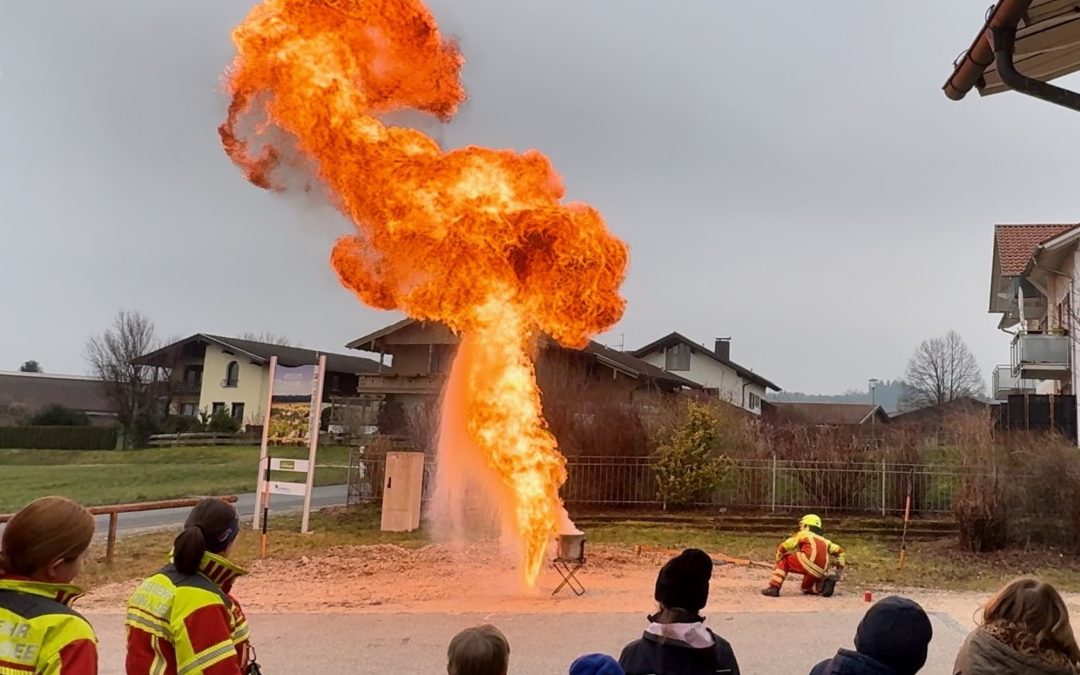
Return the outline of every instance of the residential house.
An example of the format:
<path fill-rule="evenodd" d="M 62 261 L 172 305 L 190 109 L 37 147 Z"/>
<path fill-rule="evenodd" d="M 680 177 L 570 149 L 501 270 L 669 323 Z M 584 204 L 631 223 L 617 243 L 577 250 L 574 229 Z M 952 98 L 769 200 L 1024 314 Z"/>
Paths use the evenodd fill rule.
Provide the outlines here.
<path fill-rule="evenodd" d="M 669 373 L 676 374 L 699 384 L 709 393 L 731 404 L 757 415 L 761 414 L 763 402 L 768 390 L 781 391 L 776 384 L 731 360 L 731 341 L 726 339 L 716 339 L 714 349 L 709 349 L 675 331 L 632 352 L 633 356 Z"/>
<path fill-rule="evenodd" d="M 58 405 L 86 414 L 93 424 L 109 424 L 116 420 L 115 406 L 107 399 L 101 380 L 92 377 L 43 373 L 0 372 L 0 424 L 13 424 L 49 406 Z"/>
<path fill-rule="evenodd" d="M 817 426 L 842 426 L 887 424 L 891 421 L 888 414 L 880 405 L 853 403 L 825 403 L 769 401 L 765 403 L 763 417 L 766 422 L 780 424 L 790 423 Z"/>
<path fill-rule="evenodd" d="M 973 87 L 983 96 L 1011 90 L 1080 111 L 1080 94 L 1052 85 L 1048 81 L 1080 70 L 1080 19 L 1074 2 L 1058 0 L 999 0 L 985 15 L 978 17 L 979 28 L 971 45 L 953 64 L 953 71 L 943 88 L 947 98 L 960 101 Z"/>
<path fill-rule="evenodd" d="M 1036 402 L 1038 408 L 1047 408 L 1050 427 L 1058 427 L 1051 418 L 1061 416 L 1062 396 L 1074 407 L 1078 384 L 1076 371 L 1078 325 L 1074 299 L 1077 276 L 1080 272 L 1080 224 L 1039 224 L 1035 225 L 999 225 L 995 227 L 989 306 L 989 312 L 1001 315 L 998 328 L 1011 335 L 1011 356 L 1009 364 L 996 367 L 993 376 L 993 394 L 998 401 L 1007 402 L 1014 396 L 1052 396 L 1058 399 Z M 1070 410 L 1067 416 L 1075 420 L 1077 411 Z M 1030 401 L 1022 405 L 1030 411 Z M 1041 428 L 1037 420 L 1033 428 Z"/>
<path fill-rule="evenodd" d="M 379 364 L 369 359 L 356 356 L 319 352 L 315 350 L 199 333 L 138 358 L 133 363 L 170 369 L 172 374 L 170 413 L 193 416 L 225 410 L 243 424 L 258 425 L 263 423 L 269 387 L 269 364 L 272 356 L 278 356 L 278 365 L 292 367 L 318 363 L 319 355 L 327 356 L 327 376 L 324 382 L 323 403 L 329 402 L 335 397 L 355 397 L 360 377 L 364 374 L 378 372 Z"/>
<path fill-rule="evenodd" d="M 357 391 L 362 395 L 376 396 L 383 400 L 394 400 L 409 409 L 438 396 L 451 365 L 458 339 L 444 324 L 405 319 L 350 342 L 348 348 L 379 354 L 377 370 L 360 375 Z M 614 397 L 621 397 L 628 402 L 639 401 L 651 393 L 701 389 L 700 385 L 677 374 L 667 372 L 629 354 L 590 341 L 582 350 L 565 348 L 546 338 L 541 338 L 537 364 L 538 378 L 566 376 L 605 385 Z"/>

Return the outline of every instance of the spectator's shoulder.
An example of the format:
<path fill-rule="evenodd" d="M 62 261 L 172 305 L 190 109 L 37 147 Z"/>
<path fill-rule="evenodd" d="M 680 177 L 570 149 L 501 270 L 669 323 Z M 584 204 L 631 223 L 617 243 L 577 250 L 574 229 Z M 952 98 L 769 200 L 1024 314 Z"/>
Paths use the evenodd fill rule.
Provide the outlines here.
<path fill-rule="evenodd" d="M 643 649 L 644 639 L 638 639 L 631 642 L 624 647 L 618 660 L 619 664 L 627 675 L 635 675 L 640 672 L 644 672 L 641 667 L 647 662 L 647 655 L 643 653 Z"/>
<path fill-rule="evenodd" d="M 809 675 L 823 675 L 828 672 L 829 667 L 832 663 L 832 659 L 827 659 L 820 662 L 812 668 Z"/>

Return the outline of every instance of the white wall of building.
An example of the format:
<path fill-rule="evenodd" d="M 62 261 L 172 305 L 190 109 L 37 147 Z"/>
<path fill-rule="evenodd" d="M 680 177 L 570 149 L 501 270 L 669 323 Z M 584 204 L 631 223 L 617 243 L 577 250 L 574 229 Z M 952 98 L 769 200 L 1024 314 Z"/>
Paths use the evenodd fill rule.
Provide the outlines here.
<path fill-rule="evenodd" d="M 224 403 L 227 411 L 231 412 L 234 403 L 244 403 L 244 424 L 262 424 L 269 380 L 269 367 L 255 364 L 240 354 L 226 354 L 220 346 L 212 344 L 206 347 L 199 409 L 209 414 L 215 402 Z M 225 386 L 227 365 L 234 360 L 239 364 L 239 376 L 235 386 Z"/>
<path fill-rule="evenodd" d="M 708 388 L 718 390 L 718 395 L 722 400 L 745 409 L 759 415 L 761 411 L 760 401 L 765 398 L 765 388 L 758 383 L 751 383 L 739 376 L 735 370 L 699 352 L 691 352 L 689 371 L 669 371 Z M 665 353 L 661 350 L 647 355 L 641 359 L 661 369 L 665 369 L 666 361 Z M 756 407 L 751 407 L 751 394 L 756 395 Z"/>

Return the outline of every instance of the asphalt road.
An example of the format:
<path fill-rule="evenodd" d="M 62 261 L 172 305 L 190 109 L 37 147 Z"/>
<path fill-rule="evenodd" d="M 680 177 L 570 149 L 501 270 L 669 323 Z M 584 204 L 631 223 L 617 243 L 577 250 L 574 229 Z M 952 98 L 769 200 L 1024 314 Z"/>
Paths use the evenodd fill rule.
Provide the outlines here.
<path fill-rule="evenodd" d="M 182 508 L 120 514 L 117 527 L 119 533 L 181 527 L 191 508 Z M 342 485 L 315 487 L 312 497 L 312 507 L 316 508 L 344 504 L 346 499 L 346 486 Z M 303 498 L 284 495 L 271 495 L 271 515 L 302 510 Z M 239 494 L 236 505 L 242 520 L 250 521 L 254 513 L 255 493 Z M 100 536 L 108 531 L 108 516 L 97 516 L 96 521 L 96 531 Z"/>
<path fill-rule="evenodd" d="M 570 661 L 583 653 L 606 652 L 617 657 L 624 645 L 639 636 L 646 620 L 636 614 L 462 614 L 259 614 L 250 616 L 253 642 L 266 675 L 309 673 L 349 673 L 357 675 L 445 673 L 446 646 L 453 635 L 466 626 L 489 622 L 504 630 L 511 644 L 511 675 L 551 675 L 568 672 Z M 752 675 L 799 675 L 808 672 L 815 663 L 832 655 L 838 647 L 850 648 L 861 612 L 784 612 L 713 615 L 708 625 L 731 642 L 742 672 Z M 933 614 L 934 636 L 925 673 L 948 673 L 967 631 L 948 615 Z M 102 675 L 123 675 L 124 641 L 121 615 L 89 615 L 100 635 Z M 462 604 L 467 606 L 467 589 L 462 589 Z"/>

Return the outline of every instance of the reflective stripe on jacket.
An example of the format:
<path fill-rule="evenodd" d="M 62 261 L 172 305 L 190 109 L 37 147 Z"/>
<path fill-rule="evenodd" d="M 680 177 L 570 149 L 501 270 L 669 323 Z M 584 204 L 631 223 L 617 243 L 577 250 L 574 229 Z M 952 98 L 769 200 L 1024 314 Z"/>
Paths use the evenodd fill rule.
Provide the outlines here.
<path fill-rule="evenodd" d="M 128 635 L 126 675 L 242 675 L 248 664 L 248 625 L 239 604 L 228 593 L 235 579 L 246 572 L 220 556 L 207 552 L 202 561 L 199 574 L 183 575 L 171 564 L 143 582 L 129 599 L 125 623 Z"/>
<path fill-rule="evenodd" d="M 829 556 L 835 556 L 837 565 L 842 568 L 845 564 L 845 553 L 842 547 L 819 535 L 809 530 L 801 530 L 780 544 L 778 548 L 778 556 L 794 553 L 804 568 L 818 577 L 824 577 Z"/>
<path fill-rule="evenodd" d="M 82 591 L 75 586 L 39 582 L 16 576 L 0 575 L 0 675 L 96 675 L 98 671 L 96 637 L 90 624 L 69 605 L 82 595 Z"/>

